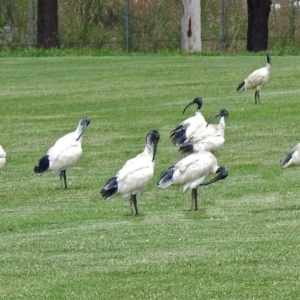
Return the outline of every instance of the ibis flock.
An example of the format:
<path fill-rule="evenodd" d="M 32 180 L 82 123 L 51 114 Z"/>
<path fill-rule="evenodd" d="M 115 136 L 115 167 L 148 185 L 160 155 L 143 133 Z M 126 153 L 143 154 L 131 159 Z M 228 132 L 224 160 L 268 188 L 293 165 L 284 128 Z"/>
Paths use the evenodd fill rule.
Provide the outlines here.
<path fill-rule="evenodd" d="M 189 144 L 192 151 L 181 151 L 189 154 L 162 173 L 157 185 L 159 188 L 166 188 L 172 185 L 182 185 L 184 191 L 188 189 L 192 190 L 192 199 L 191 210 L 198 210 L 197 193 L 198 187 L 210 184 L 227 177 L 228 173 L 226 166 L 219 166 L 215 157 L 209 150 L 217 150 L 222 147 L 224 143 L 225 125 L 225 120 L 228 116 L 227 110 L 223 109 L 216 115 L 221 117 L 220 124 L 215 126 L 206 122 L 200 110 L 202 106 L 203 101 L 201 97 L 196 97 L 193 101 L 188 104 L 183 111 L 183 114 L 190 105 L 197 104 L 195 115 L 187 119 L 182 122 L 172 130 L 170 137 L 175 146 Z M 117 194 L 121 194 L 125 198 L 129 198 L 130 202 L 131 214 L 138 215 L 137 199 L 143 190 L 152 179 L 154 172 L 154 160 L 160 135 L 157 130 L 152 130 L 146 134 L 146 141 L 143 152 L 128 160 L 118 172 L 106 182 L 100 193 L 105 200 L 110 198 Z M 216 177 L 207 182 L 207 178 L 212 174 L 216 174 Z M 220 143 L 220 135 L 223 139 Z"/>
<path fill-rule="evenodd" d="M 216 157 L 210 152 L 219 150 L 223 145 L 225 141 L 225 121 L 229 115 L 227 109 L 222 109 L 206 121 L 201 112 L 203 101 L 201 97 L 197 97 L 184 108 L 183 114 L 189 106 L 196 104 L 196 111 L 194 115 L 183 121 L 171 131 L 170 137 L 172 144 L 179 147 L 178 151 L 182 153 L 186 156 L 178 161 L 172 166 L 162 173 L 157 183 L 157 186 L 164 189 L 172 185 L 181 185 L 184 191 L 191 189 L 191 210 L 198 210 L 197 190 L 206 185 L 209 185 L 219 180 L 226 178 L 228 174 L 228 169 L 224 166 L 219 166 Z M 126 161 L 116 174 L 107 180 L 100 192 L 103 199 L 107 200 L 118 194 L 122 195 L 125 199 L 129 199 L 131 214 L 136 216 L 139 213 L 137 201 L 142 192 L 153 178 L 154 174 L 155 159 L 160 138 L 160 133 L 156 130 L 151 130 L 146 134 L 144 147 L 142 152 Z M 89 117 L 83 117 L 79 122 L 75 130 L 59 138 L 38 161 L 33 170 L 36 175 L 42 175 L 48 171 L 53 171 L 59 176 L 62 189 L 67 189 L 67 171 L 73 167 L 82 155 L 82 143 L 83 135 L 91 121 Z M 211 124 L 210 121 L 217 117 L 221 118 L 218 124 Z M 211 179 L 209 180 L 210 175 L 216 175 Z M 5 151 L 2 157 L 5 159 Z"/>
<path fill-rule="evenodd" d="M 171 143 L 176 147 L 181 156 L 168 168 L 162 172 L 157 182 L 157 186 L 162 189 L 177 185 L 182 186 L 183 191 L 191 190 L 191 211 L 198 211 L 198 190 L 206 186 L 226 178 L 228 174 L 228 168 L 224 165 L 219 166 L 214 153 L 221 149 L 225 142 L 225 128 L 229 113 L 224 107 L 206 121 L 201 112 L 203 101 L 202 97 L 197 97 L 187 105 L 182 112 L 185 113 L 188 107 L 196 105 L 196 110 L 194 115 L 184 120 L 170 132 Z M 143 151 L 125 162 L 116 174 L 107 180 L 100 192 L 103 199 L 107 200 L 118 194 L 129 200 L 131 215 L 138 215 L 137 199 L 154 176 L 155 158 L 160 137 L 160 133 L 156 130 L 151 130 L 146 135 Z M 33 170 L 36 175 L 42 175 L 48 171 L 53 171 L 59 176 L 62 189 L 67 189 L 67 173 L 78 161 L 82 154 L 82 141 L 84 133 L 91 122 L 90 118 L 84 117 L 79 120 L 76 130 L 59 138 L 38 161 Z M 237 91 L 241 92 L 248 89 L 255 89 L 255 104 L 260 103 L 260 89 L 269 80 L 271 67 L 271 56 L 268 52 L 266 66 L 253 72 L 239 84 Z M 300 165 L 300 142 L 285 157 L 280 160 L 280 167 L 285 168 L 292 166 Z M 0 144 L 0 172 L 4 168 L 6 161 L 6 153 Z M 214 118 L 221 118 L 217 124 L 211 123 Z"/>

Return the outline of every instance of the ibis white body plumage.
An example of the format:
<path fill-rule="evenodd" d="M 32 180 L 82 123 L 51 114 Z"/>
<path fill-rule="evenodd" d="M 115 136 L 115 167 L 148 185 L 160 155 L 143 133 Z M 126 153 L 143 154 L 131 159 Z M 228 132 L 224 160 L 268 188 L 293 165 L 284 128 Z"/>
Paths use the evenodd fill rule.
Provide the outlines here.
<path fill-rule="evenodd" d="M 65 140 L 58 143 L 54 143 L 56 144 L 50 148 L 47 152 L 47 154 L 49 158 L 49 170 L 55 171 L 59 171 L 64 170 L 73 166 L 78 160 L 82 154 L 82 150 L 81 141 L 76 141 L 69 139 L 65 139 Z"/>
<path fill-rule="evenodd" d="M 228 118 L 229 114 L 226 109 L 221 109 L 218 113 L 211 117 L 212 118 L 220 117 L 220 120 L 218 124 L 209 124 L 208 122 L 206 126 L 202 129 L 198 131 L 187 141 L 180 146 L 179 151 L 183 153 L 189 153 L 203 151 L 216 151 L 223 147 L 225 140 L 225 132 L 226 124 L 225 120 Z"/>
<path fill-rule="evenodd" d="M 256 89 L 255 94 L 255 104 L 260 103 L 260 94 L 259 92 L 262 86 L 266 84 L 268 81 L 270 76 L 271 64 L 271 56 L 268 52 L 267 57 L 267 63 L 265 67 L 256 70 L 249 75 L 245 80 L 241 82 L 237 89 L 238 93 L 248 89 Z"/>
<path fill-rule="evenodd" d="M 183 112 L 184 113 L 187 107 L 191 106 L 189 105 L 198 104 L 196 112 L 194 116 L 190 117 L 182 122 L 176 127 L 171 131 L 171 133 L 170 138 L 171 138 L 174 145 L 180 145 L 189 140 L 197 131 L 201 131 L 206 125 L 207 124 L 203 116 L 200 111 L 200 110 L 202 106 L 202 98 L 200 97 L 196 97 L 195 99 L 186 106 Z"/>
<path fill-rule="evenodd" d="M 137 199 L 140 195 L 143 190 L 151 180 L 153 176 L 155 163 L 154 161 L 157 149 L 157 145 L 159 140 L 159 134 L 157 130 L 152 130 L 147 134 L 146 139 L 146 143 L 143 152 L 139 154 L 133 158 L 128 160 L 124 165 L 117 173 L 116 175 L 108 180 L 103 188 L 100 193 L 105 200 L 109 199 L 117 194 L 121 194 L 125 198 L 130 198 L 130 205 L 132 214 L 138 214 L 137 203 Z"/>
<path fill-rule="evenodd" d="M 282 168 L 286 168 L 294 166 L 299 166 L 300 164 L 300 143 L 298 143 L 284 158 L 280 160 L 280 165 Z"/>
<path fill-rule="evenodd" d="M 53 146 L 48 150 L 46 155 L 41 158 L 38 163 L 34 168 L 34 172 L 38 175 L 43 175 L 47 171 L 54 171 L 59 173 L 61 184 L 61 188 L 67 188 L 66 170 L 72 167 L 79 159 L 82 154 L 82 136 L 90 122 L 90 118 L 84 117 L 79 122 L 77 127 L 75 131 L 67 134 L 57 140 Z"/>
<path fill-rule="evenodd" d="M 0 169 L 1 171 L 4 167 L 6 162 L 6 153 L 0 144 Z"/>
<path fill-rule="evenodd" d="M 219 167 L 216 159 L 214 155 L 207 151 L 202 151 L 193 153 L 185 157 L 161 174 L 160 179 L 157 184 L 159 188 L 166 188 L 172 185 L 182 185 L 185 192 L 188 189 L 192 190 L 192 195 L 191 210 L 198 210 L 197 197 L 197 189 L 199 186 L 208 185 L 219 180 L 226 178 L 228 174 L 226 167 Z M 215 174 L 219 174 L 215 178 L 207 182 L 206 181 L 210 174 Z"/>

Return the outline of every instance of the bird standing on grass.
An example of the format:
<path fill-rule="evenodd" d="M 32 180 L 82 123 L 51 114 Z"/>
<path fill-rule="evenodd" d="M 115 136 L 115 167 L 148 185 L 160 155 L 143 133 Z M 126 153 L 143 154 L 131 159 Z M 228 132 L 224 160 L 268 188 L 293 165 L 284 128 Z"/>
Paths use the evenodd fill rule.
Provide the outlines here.
<path fill-rule="evenodd" d="M 292 151 L 287 154 L 284 158 L 280 160 L 280 164 L 281 168 L 286 168 L 294 166 L 299 166 L 300 164 L 300 143 L 298 143 L 292 150 Z"/>
<path fill-rule="evenodd" d="M 225 129 L 226 125 L 225 121 L 229 115 L 228 111 L 225 109 L 221 109 L 218 113 L 210 117 L 206 127 L 199 132 L 196 132 L 190 139 L 190 140 L 184 143 L 179 147 L 179 151 L 183 153 L 189 153 L 201 151 L 215 151 L 220 149 L 224 145 L 225 139 Z M 220 117 L 220 120 L 218 124 L 209 124 L 210 119 Z"/>
<path fill-rule="evenodd" d="M 270 75 L 271 65 L 271 56 L 268 52 L 267 57 L 267 62 L 266 67 L 261 68 L 256 70 L 249 75 L 245 80 L 241 82 L 237 89 L 238 93 L 248 89 L 256 89 L 255 94 L 255 104 L 260 103 L 260 94 L 259 92 L 262 86 L 267 83 L 268 80 Z"/>
<path fill-rule="evenodd" d="M 154 172 L 154 161 L 157 150 L 157 147 L 160 136 L 158 131 L 152 129 L 146 136 L 146 143 L 144 149 L 144 151 L 126 162 L 123 167 L 119 170 L 115 176 L 107 180 L 106 184 L 100 192 L 100 193 L 105 200 L 109 199 L 118 193 L 122 195 L 125 199 L 130 197 L 130 202 L 131 214 L 134 215 L 134 214 L 138 215 L 137 200 L 142 191 L 150 181 L 152 179 Z"/>
<path fill-rule="evenodd" d="M 183 111 L 183 114 L 190 105 L 197 104 L 197 109 L 195 115 L 195 116 L 189 118 L 184 121 L 179 125 L 171 131 L 170 138 L 171 138 L 174 145 L 180 145 L 191 138 L 191 136 L 196 133 L 195 132 L 200 130 L 204 128 L 207 124 L 203 116 L 200 111 L 203 101 L 201 97 L 196 97 L 193 101 L 188 104 Z"/>
<path fill-rule="evenodd" d="M 4 167 L 6 162 L 6 153 L 0 144 L 0 169 L 1 171 Z"/>
<path fill-rule="evenodd" d="M 79 159 L 82 153 L 82 149 L 81 145 L 82 141 L 82 137 L 88 125 L 89 125 L 91 121 L 88 117 L 83 117 L 79 122 L 77 127 L 75 131 L 67 134 L 57 140 L 53 146 L 48 150 L 46 155 L 41 158 L 38 163 L 34 168 L 35 175 L 43 175 L 47 171 L 51 170 L 59 173 L 61 184 L 61 188 L 67 188 L 66 170 L 72 167 Z"/>
<path fill-rule="evenodd" d="M 191 195 L 191 210 L 198 210 L 197 194 L 197 190 L 199 186 L 208 185 L 222 179 L 226 178 L 228 175 L 227 167 L 223 166 L 218 167 L 217 161 L 214 155 L 207 151 L 203 151 L 199 152 L 193 153 L 185 157 L 174 165 L 161 174 L 159 181 L 157 183 L 158 187 L 162 188 L 166 188 L 172 185 L 183 185 L 183 190 L 184 192 L 188 189 L 192 190 Z M 211 180 L 207 182 L 205 182 L 210 174 L 217 174 L 217 176 Z"/>

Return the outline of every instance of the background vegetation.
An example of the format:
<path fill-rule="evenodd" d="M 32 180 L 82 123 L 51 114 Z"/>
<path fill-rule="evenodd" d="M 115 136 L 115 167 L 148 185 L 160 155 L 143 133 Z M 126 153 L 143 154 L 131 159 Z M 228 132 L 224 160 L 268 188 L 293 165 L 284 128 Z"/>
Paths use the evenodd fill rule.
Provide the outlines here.
<path fill-rule="evenodd" d="M 103 0 L 99 1 L 93 0 L 60 0 L 59 5 L 59 32 L 60 43 L 63 48 L 81 47 L 92 49 L 107 49 L 117 51 L 125 51 L 125 20 L 126 0 Z M 180 22 L 182 11 L 181 0 L 170 0 L 166 1 L 154 0 L 130 0 L 130 50 L 136 52 L 174 50 L 180 49 Z M 292 0 L 274 0 L 269 20 L 269 50 L 300 50 L 300 30 L 299 5 L 291 5 Z M 2 49 L 9 48 L 21 48 L 28 47 L 30 40 L 30 1 L 16 0 L 6 0 L 0 2 L 0 45 Z M 247 19 L 247 7 L 246 0 L 225 0 L 225 47 L 227 52 L 245 51 L 246 47 Z M 220 14 L 220 0 L 201 0 L 202 44 L 204 52 L 220 51 L 220 37 L 221 33 Z"/>
<path fill-rule="evenodd" d="M 1 143 L 7 153 L 7 165 L 0 175 L 1 184 L 0 195 L 0 299 L 13 299 L 296 299 L 300 293 L 299 280 L 299 191 L 298 169 L 280 170 L 279 161 L 299 140 L 298 128 L 299 112 L 299 56 L 273 56 L 273 67 L 270 81 L 261 91 L 261 105 L 254 105 L 254 90 L 239 94 L 235 91 L 237 84 L 251 71 L 266 64 L 265 53 L 252 56 L 146 55 L 90 57 L 86 56 L 23 58 L 4 57 L 0 59 Z M 182 109 L 198 94 L 204 98 L 202 113 L 207 118 L 223 107 L 229 111 L 225 147 L 216 154 L 219 164 L 228 166 L 229 177 L 200 191 L 200 211 L 190 212 L 190 193 L 183 194 L 179 186 L 162 191 L 155 186 L 160 173 L 182 157 L 168 139 L 170 130 L 185 118 L 194 114 L 193 107 L 182 115 Z M 128 204 L 120 196 L 104 202 L 98 193 L 108 177 L 112 176 L 126 160 L 142 150 L 146 132 L 156 128 L 161 134 L 156 162 L 155 176 L 139 200 L 140 216 L 131 217 Z M 38 178 L 33 173 L 33 167 L 39 158 L 58 137 L 74 129 L 81 116 L 90 116 L 92 121 L 84 137 L 82 158 L 69 174 L 69 190 L 60 190 L 59 178 L 50 173 Z"/>

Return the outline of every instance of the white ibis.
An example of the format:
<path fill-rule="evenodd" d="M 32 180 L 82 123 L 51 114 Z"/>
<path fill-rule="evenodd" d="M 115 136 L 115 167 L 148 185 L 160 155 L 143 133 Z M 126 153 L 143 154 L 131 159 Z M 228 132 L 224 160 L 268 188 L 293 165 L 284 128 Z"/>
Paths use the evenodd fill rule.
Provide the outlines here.
<path fill-rule="evenodd" d="M 261 68 L 256 70 L 249 75 L 245 80 L 241 82 L 237 89 L 238 93 L 248 89 L 256 89 L 255 94 L 255 104 L 260 103 L 260 94 L 259 92 L 262 86 L 268 82 L 270 76 L 271 64 L 271 56 L 268 52 L 267 57 L 267 62 L 266 67 Z"/>
<path fill-rule="evenodd" d="M 82 137 L 88 125 L 89 125 L 91 121 L 88 117 L 83 117 L 79 122 L 77 127 L 75 131 L 67 134 L 57 140 L 53 146 L 48 150 L 46 155 L 41 158 L 38 163 L 34 168 L 35 175 L 43 175 L 47 171 L 51 170 L 59 173 L 61 184 L 61 188 L 67 188 L 66 170 L 72 167 L 79 159 L 82 153 Z"/>
<path fill-rule="evenodd" d="M 294 166 L 299 166 L 300 164 L 300 143 L 298 143 L 284 158 L 280 160 L 280 164 L 281 168 L 286 168 Z"/>
<path fill-rule="evenodd" d="M 228 111 L 225 109 L 221 109 L 218 113 L 212 116 L 209 120 L 206 127 L 198 132 L 194 133 L 196 134 L 190 138 L 190 140 L 184 143 L 179 147 L 179 151 L 183 153 L 188 153 L 200 151 L 216 151 L 223 147 L 225 140 L 225 129 L 226 125 L 225 121 L 229 115 Z M 220 120 L 218 124 L 209 124 L 210 119 L 220 117 Z"/>
<path fill-rule="evenodd" d="M 188 104 L 183 111 L 183 114 L 190 105 L 197 104 L 197 109 L 195 115 L 196 116 L 190 117 L 184 121 L 171 131 L 170 138 L 171 138 L 174 145 L 180 145 L 191 138 L 195 132 L 200 130 L 205 127 L 207 123 L 206 122 L 203 116 L 200 111 L 203 101 L 201 97 L 196 97 L 193 101 Z"/>
<path fill-rule="evenodd" d="M 154 173 L 154 167 L 155 163 L 154 161 L 157 150 L 157 147 L 160 136 L 158 131 L 152 129 L 146 136 L 146 141 L 145 146 L 143 152 L 139 154 L 133 158 L 128 160 L 124 165 L 117 173 L 114 177 L 108 179 L 100 193 L 105 200 L 109 199 L 117 194 L 121 194 L 125 198 L 130 198 L 130 202 L 131 214 L 134 215 L 134 214 L 138 215 L 137 199 L 140 195 L 143 189 L 145 188 L 152 178 Z"/>
<path fill-rule="evenodd" d="M 4 167 L 6 162 L 6 153 L 0 144 L 0 169 L 1 171 Z"/>
<path fill-rule="evenodd" d="M 157 183 L 158 187 L 162 188 L 166 188 L 172 185 L 183 185 L 183 190 L 184 192 L 188 189 L 192 190 L 191 195 L 191 210 L 198 210 L 197 195 L 197 188 L 200 186 L 208 185 L 222 179 L 226 178 L 228 175 L 228 169 L 224 166 L 218 166 L 217 161 L 214 155 L 207 151 L 202 151 L 193 153 L 185 157 L 161 174 L 160 180 Z M 217 176 L 211 180 L 207 182 L 205 182 L 210 174 L 217 174 Z"/>

